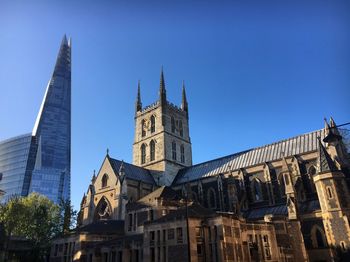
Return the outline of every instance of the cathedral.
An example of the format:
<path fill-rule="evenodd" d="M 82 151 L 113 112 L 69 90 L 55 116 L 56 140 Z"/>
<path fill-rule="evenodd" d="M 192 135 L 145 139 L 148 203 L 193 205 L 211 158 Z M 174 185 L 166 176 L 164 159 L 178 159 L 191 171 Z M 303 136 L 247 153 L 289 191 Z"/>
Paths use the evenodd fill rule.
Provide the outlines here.
<path fill-rule="evenodd" d="M 52 262 L 64 261 L 105 262 L 147 261 L 151 262 L 208 261 L 349 261 L 350 233 L 349 217 L 350 213 L 350 168 L 349 155 L 335 121 L 331 118 L 322 129 L 194 165 L 192 163 L 192 153 L 189 129 L 189 108 L 184 85 L 182 91 L 182 101 L 180 106 L 170 103 L 167 99 L 163 70 L 160 77 L 159 98 L 155 103 L 144 107 L 141 101 L 141 93 L 139 84 L 135 106 L 135 134 L 133 146 L 133 163 L 127 163 L 114 158 L 107 153 L 98 172 L 93 174 L 90 185 L 82 198 L 77 228 L 63 237 L 56 239 L 52 245 L 50 258 Z"/>

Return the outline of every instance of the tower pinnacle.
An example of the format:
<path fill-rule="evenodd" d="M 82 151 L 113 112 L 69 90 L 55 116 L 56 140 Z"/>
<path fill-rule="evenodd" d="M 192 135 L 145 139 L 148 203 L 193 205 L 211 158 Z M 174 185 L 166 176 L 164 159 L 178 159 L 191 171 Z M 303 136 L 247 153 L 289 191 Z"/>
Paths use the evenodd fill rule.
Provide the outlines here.
<path fill-rule="evenodd" d="M 138 86 L 137 97 L 135 105 L 135 108 L 136 112 L 141 111 L 142 109 L 141 95 L 140 92 L 140 81 L 138 81 Z"/>
<path fill-rule="evenodd" d="M 164 77 L 163 68 L 163 65 L 161 69 L 160 82 L 159 96 L 160 102 L 161 104 L 165 104 L 166 102 L 166 93 Z"/>
<path fill-rule="evenodd" d="M 183 80 L 182 91 L 182 98 L 181 109 L 188 113 L 188 104 L 186 96 L 185 85 Z"/>

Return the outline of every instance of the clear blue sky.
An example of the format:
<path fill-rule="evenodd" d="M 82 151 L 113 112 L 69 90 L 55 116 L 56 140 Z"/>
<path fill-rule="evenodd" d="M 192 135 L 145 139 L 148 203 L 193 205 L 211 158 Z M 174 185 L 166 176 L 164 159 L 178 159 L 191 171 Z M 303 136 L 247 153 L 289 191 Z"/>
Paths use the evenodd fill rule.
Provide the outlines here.
<path fill-rule="evenodd" d="M 140 1 L 0 1 L 0 140 L 25 133 L 31 132 L 48 81 L 52 72 L 61 39 L 65 33 L 73 38 L 72 105 L 72 202 L 78 208 L 83 192 L 87 190 L 93 170 L 99 169 L 108 147 L 112 157 L 131 162 L 134 125 L 134 104 L 138 79 L 141 80 L 142 102 L 146 105 L 155 101 L 158 93 L 160 68 L 164 66 L 168 99 L 179 105 L 181 97 L 181 82 L 185 79 L 190 111 L 190 131 L 192 142 L 194 163 L 200 162 L 318 129 L 323 127 L 323 117 L 333 116 L 337 123 L 349 122 L 350 118 L 350 1 Z"/>

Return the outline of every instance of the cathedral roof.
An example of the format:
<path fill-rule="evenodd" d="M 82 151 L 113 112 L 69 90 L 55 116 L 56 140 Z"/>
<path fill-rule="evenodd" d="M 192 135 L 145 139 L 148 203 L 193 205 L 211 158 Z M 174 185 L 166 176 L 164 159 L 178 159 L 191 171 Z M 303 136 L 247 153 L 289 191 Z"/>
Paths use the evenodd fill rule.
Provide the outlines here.
<path fill-rule="evenodd" d="M 180 199 L 177 193 L 171 188 L 166 186 L 162 186 L 149 194 L 140 199 L 139 202 L 148 202 L 150 198 L 151 200 L 155 199 L 160 199 L 160 198 L 168 200 Z"/>
<path fill-rule="evenodd" d="M 195 203 L 191 203 L 188 207 L 188 217 L 191 218 L 201 218 L 212 217 L 216 215 L 216 212 L 204 207 L 199 204 Z M 147 224 L 160 223 L 169 221 L 173 221 L 177 219 L 184 219 L 186 216 L 186 207 L 184 207 L 173 211 L 173 209 L 170 213 L 155 220 L 146 222 Z"/>
<path fill-rule="evenodd" d="M 155 184 L 155 183 L 154 179 L 149 170 L 122 161 L 109 157 L 110 162 L 113 168 L 115 173 L 118 174 L 121 165 L 123 162 L 126 178 L 138 181 L 141 181 L 145 183 L 151 184 Z"/>
<path fill-rule="evenodd" d="M 278 160 L 282 158 L 282 156 L 287 157 L 319 150 L 319 146 L 317 137 L 324 138 L 326 134 L 325 128 L 313 132 L 301 135 L 256 148 L 237 153 L 189 167 L 180 170 L 174 180 L 173 185 L 176 185 L 199 179 L 206 177 L 213 176 L 242 168 L 245 168 L 267 162 Z"/>
<path fill-rule="evenodd" d="M 244 217 L 251 220 L 260 219 L 264 218 L 265 215 L 285 216 L 289 215 L 288 214 L 287 206 L 284 203 L 283 205 L 279 205 L 270 207 L 265 207 L 261 208 L 251 209 L 245 213 Z"/>

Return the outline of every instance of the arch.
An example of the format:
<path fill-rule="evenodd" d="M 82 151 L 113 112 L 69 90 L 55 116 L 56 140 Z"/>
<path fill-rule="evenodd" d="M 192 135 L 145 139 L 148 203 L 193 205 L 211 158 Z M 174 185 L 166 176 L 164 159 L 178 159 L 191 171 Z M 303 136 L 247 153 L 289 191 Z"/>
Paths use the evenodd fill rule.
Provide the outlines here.
<path fill-rule="evenodd" d="M 109 176 L 108 178 L 108 174 L 105 173 L 103 176 L 101 182 L 102 180 L 101 184 L 102 182 L 102 188 L 107 187 Z"/>
<path fill-rule="evenodd" d="M 146 146 L 147 145 L 143 144 L 141 146 L 141 164 L 145 164 L 146 160 Z"/>
<path fill-rule="evenodd" d="M 313 165 L 309 167 L 307 173 L 306 178 L 306 182 L 308 189 L 309 192 L 314 193 L 316 192 L 316 188 L 314 182 L 313 177 L 317 172 L 316 167 Z"/>
<path fill-rule="evenodd" d="M 325 248 L 327 247 L 327 243 L 324 231 L 323 230 L 320 226 L 316 225 L 314 225 L 311 231 L 311 236 L 312 244 L 314 248 Z"/>
<path fill-rule="evenodd" d="M 173 116 L 171 118 L 171 129 L 172 133 L 175 133 L 175 128 L 176 130 L 175 125 L 175 120 Z"/>
<path fill-rule="evenodd" d="M 207 194 L 207 203 L 209 208 L 217 209 L 215 208 L 217 208 L 216 195 L 215 190 L 213 188 L 209 188 Z"/>
<path fill-rule="evenodd" d="M 203 200 L 203 189 L 201 181 L 199 181 L 198 184 L 198 193 L 199 201 L 202 202 Z"/>
<path fill-rule="evenodd" d="M 155 131 L 155 120 L 156 122 L 155 117 L 153 114 L 150 119 L 151 125 L 151 133 L 154 133 Z"/>
<path fill-rule="evenodd" d="M 172 158 L 175 162 L 177 158 L 176 146 L 176 142 L 174 140 L 172 143 Z"/>
<path fill-rule="evenodd" d="M 150 161 L 154 161 L 155 159 L 155 142 L 156 141 L 152 140 L 150 142 Z"/>
<path fill-rule="evenodd" d="M 182 120 L 179 120 L 179 132 L 181 137 L 183 137 L 183 125 Z"/>
<path fill-rule="evenodd" d="M 278 179 L 277 177 L 279 186 L 280 197 L 283 198 L 285 197 L 285 190 L 284 175 L 285 174 L 281 173 L 278 175 Z"/>
<path fill-rule="evenodd" d="M 145 119 L 142 119 L 141 124 L 141 133 L 142 137 L 146 136 L 146 126 Z"/>
<path fill-rule="evenodd" d="M 184 146 L 185 145 L 181 144 L 180 149 L 181 159 L 181 163 L 185 163 L 185 151 Z"/>
<path fill-rule="evenodd" d="M 260 179 L 256 178 L 254 178 L 251 182 L 251 188 L 253 199 L 256 202 L 262 201 L 264 200 L 263 197 L 262 187 Z"/>
<path fill-rule="evenodd" d="M 95 209 L 94 220 L 103 220 L 110 219 L 112 214 L 112 209 L 110 204 L 108 200 L 104 197 L 102 197 L 100 201 L 98 203 Z"/>

